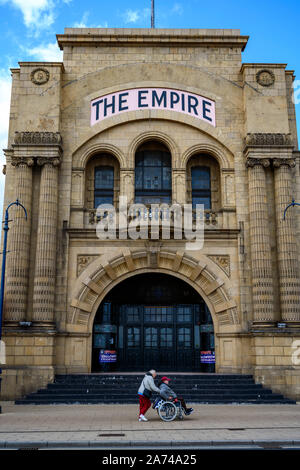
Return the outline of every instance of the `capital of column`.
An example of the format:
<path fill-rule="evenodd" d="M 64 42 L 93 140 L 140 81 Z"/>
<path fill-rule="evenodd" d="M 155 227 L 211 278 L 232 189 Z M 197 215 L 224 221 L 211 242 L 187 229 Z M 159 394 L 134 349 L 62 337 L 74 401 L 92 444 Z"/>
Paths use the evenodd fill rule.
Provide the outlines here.
<path fill-rule="evenodd" d="M 32 167 L 34 164 L 34 159 L 30 157 L 17 157 L 13 156 L 12 158 L 11 156 L 11 162 L 12 166 L 18 167 L 21 165 L 25 165 L 29 167 Z"/>
<path fill-rule="evenodd" d="M 294 168 L 296 165 L 296 160 L 293 158 L 285 159 L 287 158 L 277 158 L 273 159 L 273 166 L 276 168 L 278 168 L 282 166 L 287 166 L 290 168 Z"/>
<path fill-rule="evenodd" d="M 38 157 L 37 160 L 37 165 L 39 166 L 43 166 L 47 164 L 56 167 L 60 165 L 60 158 L 57 157 L 51 158 Z"/>
<path fill-rule="evenodd" d="M 246 166 L 247 168 L 250 167 L 252 168 L 257 165 L 260 165 L 266 168 L 270 166 L 270 159 L 266 158 L 256 158 L 248 157 L 246 161 Z"/>

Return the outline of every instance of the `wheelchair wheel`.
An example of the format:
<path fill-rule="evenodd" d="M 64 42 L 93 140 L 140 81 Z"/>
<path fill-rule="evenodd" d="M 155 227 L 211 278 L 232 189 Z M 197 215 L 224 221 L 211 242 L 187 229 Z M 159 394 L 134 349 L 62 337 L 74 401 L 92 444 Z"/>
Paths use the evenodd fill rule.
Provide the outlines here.
<path fill-rule="evenodd" d="M 177 412 L 176 406 L 171 402 L 164 402 L 159 408 L 158 413 L 161 419 L 168 422 L 173 420 L 176 418 Z"/>

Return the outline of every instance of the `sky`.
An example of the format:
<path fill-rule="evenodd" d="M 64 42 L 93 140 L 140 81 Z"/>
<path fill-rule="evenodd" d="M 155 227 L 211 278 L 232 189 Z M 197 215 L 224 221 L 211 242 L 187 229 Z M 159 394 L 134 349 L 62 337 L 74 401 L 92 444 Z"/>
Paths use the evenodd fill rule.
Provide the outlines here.
<path fill-rule="evenodd" d="M 106 0 L 0 0 L 0 208 L 0 216 L 2 211 L 4 182 L 4 177 L 1 170 L 5 160 L 1 150 L 7 146 L 8 121 L 11 83 L 10 68 L 18 67 L 18 61 L 62 61 L 62 53 L 57 47 L 55 34 L 63 33 L 65 27 L 138 28 L 151 27 L 151 0 Z M 247 1 L 235 0 L 216 0 L 212 1 L 196 0 L 155 0 L 155 19 L 157 28 L 201 28 L 240 29 L 241 34 L 251 36 L 242 57 L 243 62 L 287 63 L 287 70 L 295 70 L 296 78 L 294 83 L 296 110 L 298 118 L 298 132 L 300 136 L 300 61 L 299 44 L 300 0 L 287 0 L 283 1 L 273 0 L 251 0 Z"/>

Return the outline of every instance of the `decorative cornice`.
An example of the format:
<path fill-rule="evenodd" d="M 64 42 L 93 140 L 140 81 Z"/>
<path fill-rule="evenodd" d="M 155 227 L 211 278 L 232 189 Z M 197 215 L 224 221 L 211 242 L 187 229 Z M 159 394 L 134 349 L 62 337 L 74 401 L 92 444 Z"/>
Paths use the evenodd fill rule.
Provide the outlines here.
<path fill-rule="evenodd" d="M 83 47 L 108 46 L 114 47 L 122 45 L 140 47 L 144 47 L 149 45 L 158 47 L 183 46 L 222 47 L 235 47 L 244 50 L 246 46 L 249 36 L 241 36 L 239 30 L 214 30 L 192 29 L 154 29 L 102 28 L 91 28 L 87 29 L 69 28 L 65 28 L 65 34 L 60 34 L 56 35 L 59 47 L 62 50 L 67 46 Z"/>
<path fill-rule="evenodd" d="M 252 168 L 256 165 L 260 165 L 266 168 L 270 166 L 270 159 L 266 158 L 254 158 L 248 157 L 246 161 L 246 167 L 250 167 Z"/>
<path fill-rule="evenodd" d="M 62 145 L 62 138 L 59 132 L 15 132 L 14 144 L 17 145 Z"/>
<path fill-rule="evenodd" d="M 276 168 L 278 168 L 284 165 L 287 166 L 291 167 L 289 168 L 294 168 L 296 165 L 296 160 L 293 158 L 286 159 L 284 158 L 276 158 L 274 159 L 273 160 L 273 166 Z"/>
<path fill-rule="evenodd" d="M 293 147 L 292 141 L 290 132 L 289 134 L 282 133 L 248 133 L 245 139 L 245 147 L 268 147 L 272 146 L 279 147 L 277 146 L 284 147 L 290 146 Z"/>

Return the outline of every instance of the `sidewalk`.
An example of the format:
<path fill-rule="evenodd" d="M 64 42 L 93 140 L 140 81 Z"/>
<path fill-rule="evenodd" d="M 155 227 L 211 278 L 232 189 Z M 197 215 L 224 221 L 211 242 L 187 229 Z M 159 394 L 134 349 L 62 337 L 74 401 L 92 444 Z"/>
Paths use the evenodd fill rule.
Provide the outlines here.
<path fill-rule="evenodd" d="M 148 422 L 138 422 L 137 417 L 138 406 L 132 405 L 55 405 L 47 406 L 15 405 L 11 402 L 2 402 L 2 413 L 0 417 L 0 448 L 39 447 L 95 447 L 110 448 L 140 446 L 166 447 L 196 445 L 255 444 L 263 445 L 263 443 L 274 442 L 280 445 L 300 445 L 300 405 L 193 405 L 194 413 L 182 421 L 175 420 L 169 423 L 161 421 L 156 412 L 151 409 L 147 412 Z"/>

